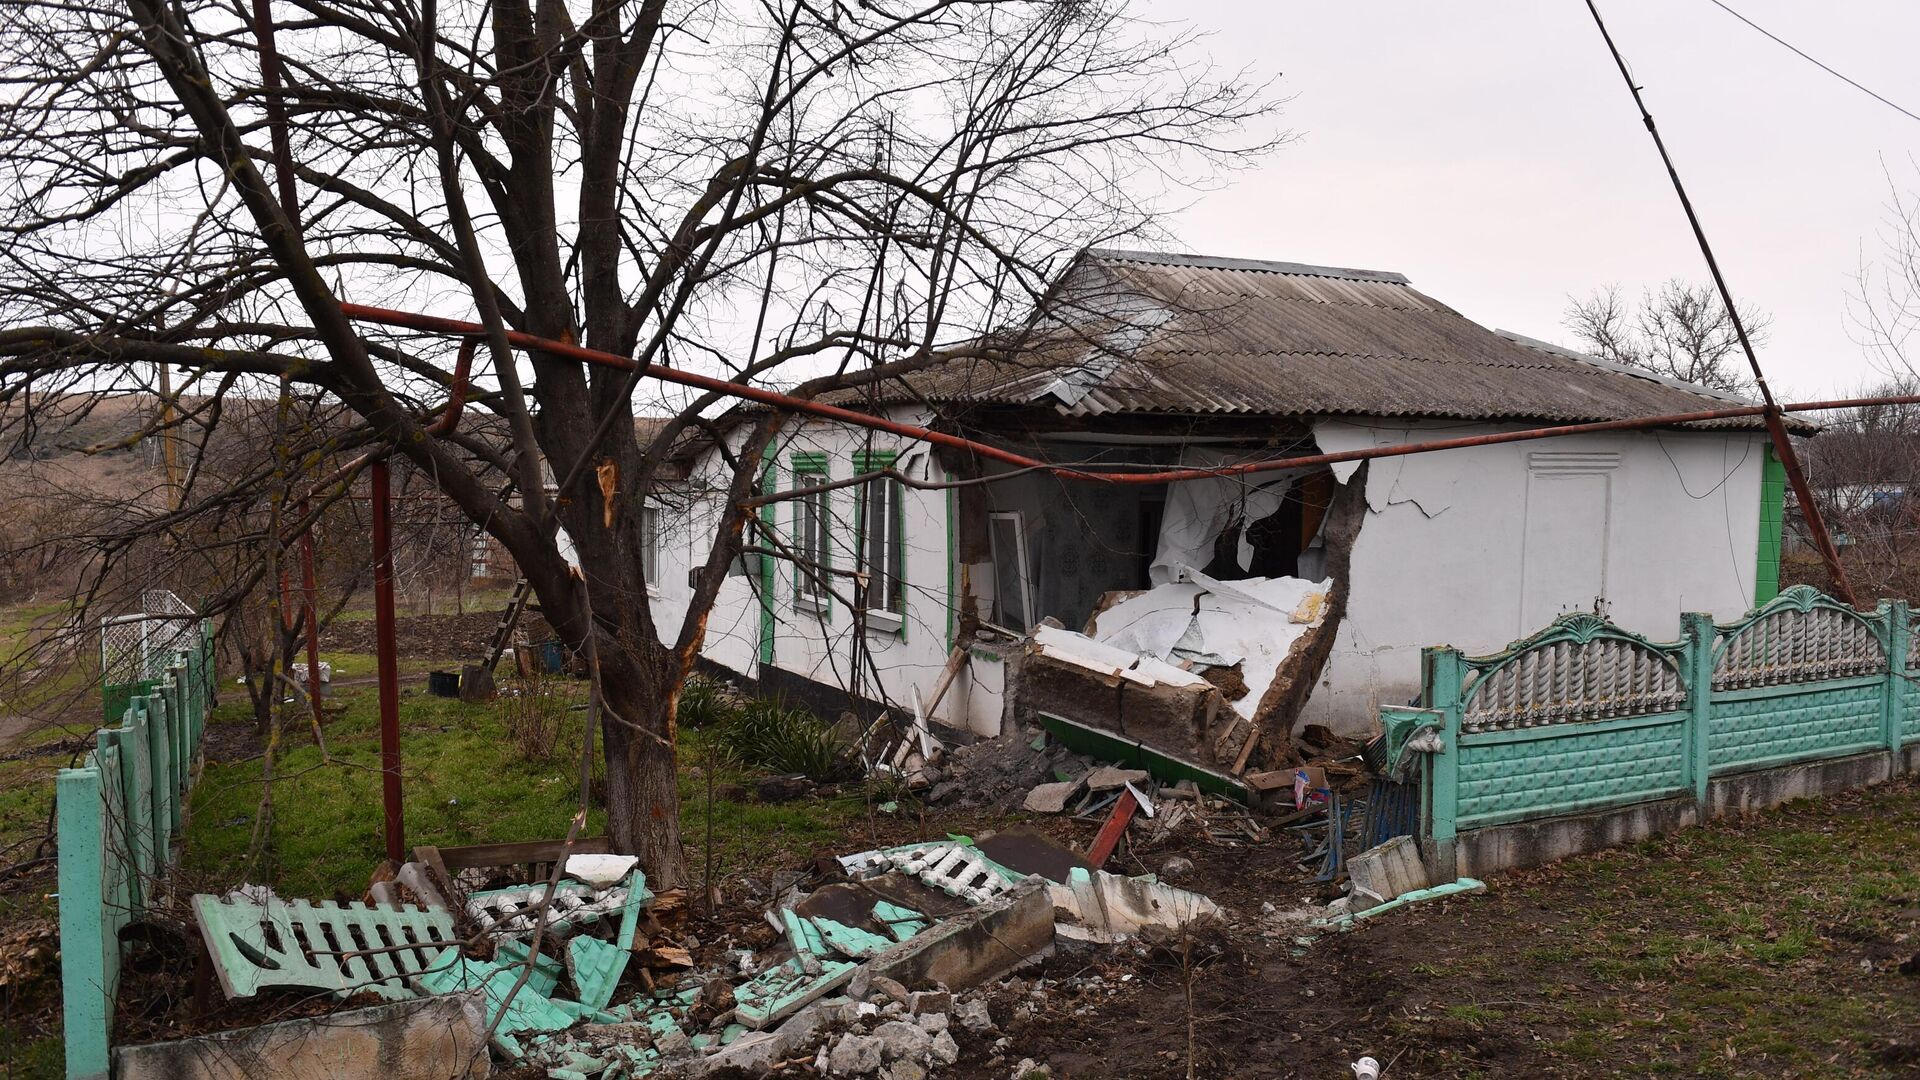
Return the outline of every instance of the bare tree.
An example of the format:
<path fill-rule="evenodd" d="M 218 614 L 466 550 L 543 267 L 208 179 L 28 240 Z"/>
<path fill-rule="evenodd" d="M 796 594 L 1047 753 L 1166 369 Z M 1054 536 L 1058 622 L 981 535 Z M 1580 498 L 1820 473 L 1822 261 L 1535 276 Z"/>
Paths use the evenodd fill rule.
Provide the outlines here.
<path fill-rule="evenodd" d="M 1617 285 L 1595 291 L 1584 299 L 1571 297 L 1562 321 L 1584 348 L 1605 360 L 1730 393 L 1743 393 L 1752 386 L 1733 321 L 1711 283 L 1692 284 L 1673 278 L 1657 288 L 1644 290 L 1637 306 L 1625 299 Z M 1742 305 L 1741 316 L 1753 345 L 1758 349 L 1767 340 L 1770 315 Z"/>
<path fill-rule="evenodd" d="M 600 656 L 610 836 L 667 886 L 683 881 L 674 754 L 676 694 L 702 643 L 707 613 L 738 546 L 763 437 L 741 443 L 719 533 L 680 626 L 656 626 L 645 587 L 639 506 L 683 432 L 706 425 L 720 396 L 667 393 L 628 372 L 508 347 L 509 329 L 812 396 L 968 357 L 1005 358 L 1065 251 L 1149 229 L 1156 201 L 1272 145 L 1267 94 L 1187 61 L 1190 33 L 1131 22 L 1112 0 L 510 0 L 404 3 L 385 0 L 127 0 L 126 6 L 19 0 L 0 27 L 0 230 L 0 403 L 155 385 L 154 364 L 206 403 L 289 388 L 298 401 L 341 406 L 349 422 L 290 464 L 323 505 L 353 481 L 332 473 L 357 453 L 398 454 L 511 553 L 562 640 Z M 439 408 L 456 385 L 453 342 L 356 326 L 342 301 L 376 302 L 473 320 L 486 327 L 466 411 L 497 419 L 503 438 L 479 437 Z M 188 475 L 181 504 L 154 527 L 182 528 L 237 495 Z M 644 440 L 635 435 L 636 403 L 675 419 Z M 584 574 L 562 558 L 558 529 L 570 535 Z"/>

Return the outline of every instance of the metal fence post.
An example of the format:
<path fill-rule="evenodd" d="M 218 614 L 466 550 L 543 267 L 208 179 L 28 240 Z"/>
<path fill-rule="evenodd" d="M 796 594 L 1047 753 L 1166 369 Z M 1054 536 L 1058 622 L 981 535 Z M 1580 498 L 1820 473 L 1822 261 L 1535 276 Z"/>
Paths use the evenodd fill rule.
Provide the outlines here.
<path fill-rule="evenodd" d="M 1436 881 L 1453 881 L 1459 876 L 1456 849 L 1458 798 L 1459 743 L 1462 723 L 1461 690 L 1462 668 L 1460 651 L 1451 647 L 1430 647 L 1423 650 L 1424 691 L 1423 702 L 1426 707 L 1440 712 L 1444 719 L 1441 750 L 1429 757 L 1431 844 L 1429 864 Z"/>
<path fill-rule="evenodd" d="M 1688 706 L 1687 741 L 1689 757 L 1688 774 L 1696 801 L 1704 806 L 1707 800 L 1711 776 L 1710 743 L 1712 708 L 1713 651 L 1716 639 L 1715 624 L 1710 614 L 1696 612 L 1682 613 L 1682 642 Z"/>

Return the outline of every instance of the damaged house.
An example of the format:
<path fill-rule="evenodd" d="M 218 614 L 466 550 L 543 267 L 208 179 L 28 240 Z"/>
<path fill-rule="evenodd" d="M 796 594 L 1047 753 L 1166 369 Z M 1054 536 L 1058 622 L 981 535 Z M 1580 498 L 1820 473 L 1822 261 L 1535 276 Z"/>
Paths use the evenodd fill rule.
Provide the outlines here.
<path fill-rule="evenodd" d="M 764 507 L 748 544 L 766 553 L 739 560 L 709 620 L 706 658 L 774 692 L 830 710 L 877 704 L 989 736 L 1037 711 L 1108 730 L 1211 768 L 1244 767 L 1260 739 L 1315 722 L 1347 734 L 1367 729 L 1381 704 L 1404 704 L 1419 691 L 1421 647 L 1439 643 L 1490 652 L 1568 612 L 1598 610 L 1654 634 L 1689 609 L 1732 618 L 1777 589 L 1782 481 L 1758 418 L 1591 434 L 1281 471 L 1136 485 L 1061 478 L 818 418 L 794 418 L 766 451 L 763 491 L 823 490 Z M 1057 464 L 1114 471 L 1201 468 L 1546 425 L 1667 415 L 1723 407 L 1729 396 L 1481 327 L 1391 272 L 1099 249 L 1084 252 L 1060 278 L 1016 357 L 952 363 L 834 399 L 902 422 L 952 431 Z M 686 527 L 659 533 L 657 604 L 683 602 L 724 497 L 725 467 L 711 448 L 688 471 Z M 887 468 L 891 475 L 824 489 Z"/>

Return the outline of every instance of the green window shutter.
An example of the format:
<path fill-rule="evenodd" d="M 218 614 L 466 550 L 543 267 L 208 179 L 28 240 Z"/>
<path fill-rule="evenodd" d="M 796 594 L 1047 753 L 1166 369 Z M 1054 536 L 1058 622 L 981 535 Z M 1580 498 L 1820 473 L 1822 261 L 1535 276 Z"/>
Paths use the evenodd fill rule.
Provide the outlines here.
<path fill-rule="evenodd" d="M 1779 594 L 1786 480 L 1784 466 L 1771 445 L 1766 445 L 1760 489 L 1760 503 L 1754 601 L 1756 605 L 1765 604 Z"/>

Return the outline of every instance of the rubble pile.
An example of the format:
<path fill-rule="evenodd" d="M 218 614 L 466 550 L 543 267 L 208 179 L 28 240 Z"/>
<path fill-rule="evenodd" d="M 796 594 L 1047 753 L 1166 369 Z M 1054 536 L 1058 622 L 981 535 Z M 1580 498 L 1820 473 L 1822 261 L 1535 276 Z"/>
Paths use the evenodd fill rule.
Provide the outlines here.
<path fill-rule="evenodd" d="M 1092 768 L 1091 760 L 1055 743 L 1038 750 L 1032 744 L 1043 736 L 1038 728 L 1030 728 L 949 750 L 942 763 L 943 777 L 929 788 L 924 799 L 931 805 L 958 807 L 978 807 L 1002 813 L 1018 808 L 1030 789 L 1061 775 L 1078 775 Z"/>

